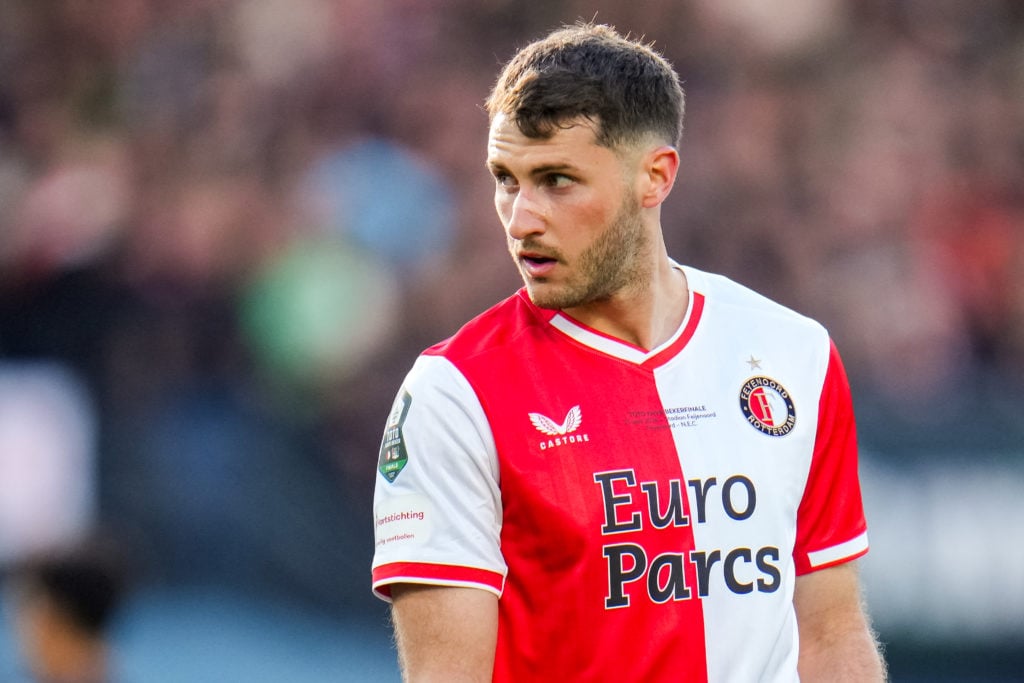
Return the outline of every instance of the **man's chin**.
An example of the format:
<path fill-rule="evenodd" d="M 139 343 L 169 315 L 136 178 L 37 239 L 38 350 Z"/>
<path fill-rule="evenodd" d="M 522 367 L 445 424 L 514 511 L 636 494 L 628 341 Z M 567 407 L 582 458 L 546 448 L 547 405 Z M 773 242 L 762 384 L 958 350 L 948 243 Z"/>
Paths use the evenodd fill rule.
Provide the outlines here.
<path fill-rule="evenodd" d="M 563 307 L 557 304 L 557 302 L 531 296 L 530 298 L 533 304 L 539 308 L 553 310 L 561 310 Z"/>
<path fill-rule="evenodd" d="M 566 292 L 557 290 L 548 284 L 532 283 L 527 283 L 526 286 L 527 293 L 532 303 L 538 307 L 544 309 L 559 310 L 577 305 L 578 302 L 569 297 Z"/>

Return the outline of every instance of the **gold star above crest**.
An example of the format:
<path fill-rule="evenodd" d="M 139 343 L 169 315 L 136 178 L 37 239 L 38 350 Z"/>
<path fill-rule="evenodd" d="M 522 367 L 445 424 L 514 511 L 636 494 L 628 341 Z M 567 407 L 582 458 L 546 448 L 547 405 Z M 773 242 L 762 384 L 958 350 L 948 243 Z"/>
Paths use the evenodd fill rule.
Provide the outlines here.
<path fill-rule="evenodd" d="M 749 365 L 751 370 L 761 370 L 761 359 L 756 359 L 752 354 L 749 359 L 744 361 Z"/>

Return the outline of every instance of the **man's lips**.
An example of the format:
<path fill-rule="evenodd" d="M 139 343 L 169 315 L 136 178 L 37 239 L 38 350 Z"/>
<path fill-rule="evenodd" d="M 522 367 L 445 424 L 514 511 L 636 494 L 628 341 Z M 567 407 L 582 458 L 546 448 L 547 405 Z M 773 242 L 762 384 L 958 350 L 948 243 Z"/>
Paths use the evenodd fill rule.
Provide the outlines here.
<path fill-rule="evenodd" d="M 540 277 L 549 274 L 559 262 L 556 258 L 540 252 L 525 251 L 518 254 L 518 258 L 525 272 L 532 277 Z"/>

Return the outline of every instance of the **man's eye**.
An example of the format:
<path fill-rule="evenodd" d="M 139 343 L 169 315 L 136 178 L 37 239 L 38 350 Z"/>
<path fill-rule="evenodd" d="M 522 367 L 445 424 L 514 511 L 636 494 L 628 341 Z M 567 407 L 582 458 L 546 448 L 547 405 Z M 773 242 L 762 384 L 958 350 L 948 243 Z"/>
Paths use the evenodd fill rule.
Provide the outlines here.
<path fill-rule="evenodd" d="M 546 182 L 549 187 L 556 188 L 560 188 L 567 187 L 573 183 L 575 179 L 563 174 L 553 173 L 546 176 Z"/>
<path fill-rule="evenodd" d="M 500 173 L 494 175 L 495 181 L 498 186 L 507 189 L 514 188 L 517 184 L 513 176 L 509 174 Z"/>

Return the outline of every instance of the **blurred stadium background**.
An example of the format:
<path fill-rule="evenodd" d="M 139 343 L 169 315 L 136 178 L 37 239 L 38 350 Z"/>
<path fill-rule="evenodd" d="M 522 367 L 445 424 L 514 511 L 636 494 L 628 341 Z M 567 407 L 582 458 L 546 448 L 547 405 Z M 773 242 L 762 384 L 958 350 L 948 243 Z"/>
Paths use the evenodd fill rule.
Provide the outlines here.
<path fill-rule="evenodd" d="M 487 124 L 480 105 L 500 65 L 516 47 L 562 23 L 594 18 L 655 42 L 686 79 L 688 113 L 681 178 L 663 216 L 671 251 L 681 261 L 727 274 L 825 322 L 844 354 L 856 397 L 873 552 L 862 562 L 868 597 L 896 681 L 1003 681 L 1024 676 L 1024 25 L 1024 4 L 1014 0 L 679 0 L 518 3 L 492 0 L 0 0 L 0 566 L 103 528 L 124 542 L 136 581 L 113 634 L 118 667 L 128 682 L 395 681 L 397 676 L 384 607 L 369 596 L 370 501 L 380 434 L 393 393 L 416 353 L 518 286 L 490 201 L 491 182 L 482 165 Z M 19 665 L 8 615 L 0 624 L 0 680 L 11 680 Z"/>

